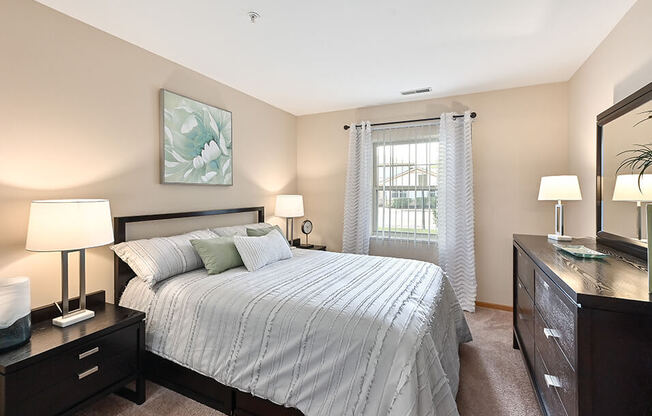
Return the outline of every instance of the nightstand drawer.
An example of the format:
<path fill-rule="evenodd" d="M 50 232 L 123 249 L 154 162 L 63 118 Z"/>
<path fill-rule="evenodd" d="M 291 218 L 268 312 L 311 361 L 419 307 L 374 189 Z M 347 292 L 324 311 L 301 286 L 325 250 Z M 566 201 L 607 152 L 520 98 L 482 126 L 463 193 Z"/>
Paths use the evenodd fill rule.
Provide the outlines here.
<path fill-rule="evenodd" d="M 130 376 L 138 374 L 138 325 L 131 325 L 88 342 L 78 347 L 72 348 L 19 371 L 7 392 L 17 410 L 16 414 L 43 414 L 43 404 L 47 402 L 47 409 L 52 415 L 69 409 L 71 403 L 79 402 L 108 387 Z"/>
<path fill-rule="evenodd" d="M 138 326 L 131 326 L 117 331 L 74 351 L 71 358 L 77 362 L 71 380 L 79 389 L 84 390 L 88 386 L 92 387 L 91 392 L 110 385 L 137 372 L 138 360 Z"/>
<path fill-rule="evenodd" d="M 82 371 L 91 364 L 101 362 L 106 362 L 110 363 L 124 358 L 137 357 L 137 326 L 131 326 L 119 330 L 90 342 L 72 350 L 70 353 L 69 359 L 75 363 L 74 368 L 78 371 Z"/>

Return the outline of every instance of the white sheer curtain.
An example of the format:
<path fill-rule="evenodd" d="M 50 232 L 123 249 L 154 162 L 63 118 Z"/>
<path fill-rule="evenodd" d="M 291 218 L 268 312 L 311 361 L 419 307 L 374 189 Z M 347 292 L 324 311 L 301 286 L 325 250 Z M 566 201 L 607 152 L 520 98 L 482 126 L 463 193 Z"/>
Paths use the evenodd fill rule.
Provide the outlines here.
<path fill-rule="evenodd" d="M 342 251 L 348 253 L 369 254 L 369 241 L 371 234 L 372 202 L 372 176 L 373 178 L 371 127 L 369 122 L 363 122 L 362 127 L 356 128 L 352 122 L 349 136 L 349 151 L 346 186 L 343 226 L 343 244 Z"/>
<path fill-rule="evenodd" d="M 372 230 L 375 241 L 394 242 L 401 244 L 437 243 L 438 259 L 433 249 L 432 262 L 436 261 L 446 273 L 464 310 L 475 311 L 476 285 L 474 237 L 473 174 L 471 140 L 471 118 L 468 110 L 462 118 L 453 118 L 454 113 L 443 113 L 439 123 L 372 128 L 368 122 L 363 122 L 361 128 L 352 127 L 350 131 L 343 234 L 343 252 L 368 254 Z M 436 222 L 432 214 L 432 202 L 436 202 Z M 403 200 L 394 201 L 395 197 Z"/>
<path fill-rule="evenodd" d="M 463 118 L 453 119 L 453 113 L 445 113 L 441 115 L 439 140 L 440 144 L 440 153 L 438 181 L 439 185 L 437 206 L 439 226 L 438 248 L 439 252 L 439 264 L 446 273 L 464 310 L 475 311 L 476 287 L 475 257 L 474 248 L 474 221 L 473 176 L 470 111 L 466 111 Z"/>

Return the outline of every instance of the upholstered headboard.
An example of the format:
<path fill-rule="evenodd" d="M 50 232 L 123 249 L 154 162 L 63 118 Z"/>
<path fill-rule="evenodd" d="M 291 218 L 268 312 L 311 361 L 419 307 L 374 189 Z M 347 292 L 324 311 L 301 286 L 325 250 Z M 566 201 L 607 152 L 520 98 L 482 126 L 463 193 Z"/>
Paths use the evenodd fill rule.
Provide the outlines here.
<path fill-rule="evenodd" d="M 248 207 L 246 208 L 237 208 L 186 212 L 155 214 L 120 217 L 114 217 L 114 239 L 116 244 L 127 241 L 127 224 L 137 222 L 145 222 L 187 218 L 194 217 L 199 217 L 252 212 L 257 212 L 257 221 L 260 223 L 265 221 L 264 207 Z M 120 298 L 128 283 L 135 275 L 131 268 L 116 255 L 114 253 L 114 298 L 115 304 L 118 304 Z"/>

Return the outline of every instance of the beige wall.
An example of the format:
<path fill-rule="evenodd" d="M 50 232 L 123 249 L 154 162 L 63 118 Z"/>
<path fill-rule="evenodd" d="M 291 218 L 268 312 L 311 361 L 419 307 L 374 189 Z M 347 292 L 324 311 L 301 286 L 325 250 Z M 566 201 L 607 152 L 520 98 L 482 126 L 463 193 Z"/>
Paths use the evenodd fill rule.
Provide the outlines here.
<path fill-rule="evenodd" d="M 478 300 L 507 305 L 512 304 L 512 233 L 544 234 L 553 231 L 553 203 L 536 201 L 540 176 L 567 173 L 567 89 L 565 83 L 558 83 L 438 99 L 428 100 L 303 116 L 299 117 L 297 127 L 298 140 L 297 167 L 299 192 L 304 195 L 306 216 L 313 220 L 315 230 L 311 236 L 313 242 L 326 244 L 333 250 L 341 249 L 343 207 L 348 137 L 342 126 L 359 120 L 384 121 L 423 118 L 449 111 L 461 112 L 467 109 L 477 112 L 478 116 L 473 125 L 477 273 L 478 281 Z M 402 253 L 414 251 L 408 246 L 400 249 Z M 384 249 L 375 252 L 390 255 L 390 250 Z M 420 251 L 416 256 L 422 258 L 424 253 Z"/>
<path fill-rule="evenodd" d="M 650 43 L 652 36 L 652 0 L 639 0 L 629 11 L 569 81 L 569 129 L 568 138 L 569 171 L 579 176 L 584 198 L 567 212 L 567 232 L 573 235 L 596 235 L 595 188 L 596 162 L 596 115 L 652 81 L 652 50 Z"/>
<path fill-rule="evenodd" d="M 0 8 L 0 156 L 0 276 L 26 275 L 32 278 L 32 304 L 36 306 L 60 299 L 59 257 L 57 253 L 28 253 L 24 249 L 30 199 L 93 197 L 110 199 L 113 215 L 123 215 L 265 204 L 269 216 L 273 213 L 274 195 L 281 192 L 296 193 L 296 118 L 292 115 L 61 14 L 32 1 L 2 0 Z M 158 91 L 165 88 L 233 112 L 234 187 L 159 185 L 159 116 Z M 112 256 L 108 248 L 91 249 L 87 257 L 89 290 L 107 289 L 112 299 Z"/>
<path fill-rule="evenodd" d="M 595 115 L 652 80 L 652 58 L 648 42 L 652 37 L 652 0 L 639 0 L 569 82 L 303 116 L 298 118 L 178 65 L 28 0 L 4 0 L 0 5 L 0 156 L 0 276 L 27 275 L 32 278 L 33 306 L 59 299 L 59 259 L 57 253 L 28 253 L 23 249 L 30 201 L 39 198 L 98 197 L 110 199 L 114 215 L 264 204 L 271 216 L 275 193 L 300 191 L 305 196 L 306 214 L 316 225 L 310 241 L 327 244 L 331 250 L 340 250 L 348 134 L 341 129 L 343 124 L 361 120 L 384 121 L 426 117 L 446 111 L 477 111 L 473 137 L 476 217 L 476 243 L 479 301 L 511 305 L 511 233 L 545 234 L 552 229 L 552 204 L 535 200 L 540 176 L 573 172 L 580 175 L 584 201 L 568 203 L 567 232 L 574 235 L 594 235 Z M 234 132 L 234 187 L 159 185 L 158 89 L 165 88 L 232 111 Z M 92 249 L 88 256 L 89 290 L 106 289 L 112 297 L 112 256 L 108 248 Z M 373 245 L 373 253 L 435 259 L 433 249 L 424 247 Z"/>

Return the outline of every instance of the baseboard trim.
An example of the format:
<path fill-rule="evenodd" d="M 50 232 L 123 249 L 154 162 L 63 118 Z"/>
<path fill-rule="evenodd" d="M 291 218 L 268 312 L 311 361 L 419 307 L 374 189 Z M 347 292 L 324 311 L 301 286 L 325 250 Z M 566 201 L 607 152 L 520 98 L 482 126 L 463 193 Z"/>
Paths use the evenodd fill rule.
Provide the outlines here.
<path fill-rule="evenodd" d="M 505 305 L 490 303 L 486 302 L 476 301 L 476 305 L 477 307 L 481 307 L 500 310 L 512 312 L 510 311 L 513 311 L 513 307 Z"/>

